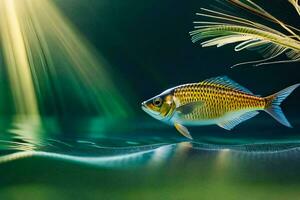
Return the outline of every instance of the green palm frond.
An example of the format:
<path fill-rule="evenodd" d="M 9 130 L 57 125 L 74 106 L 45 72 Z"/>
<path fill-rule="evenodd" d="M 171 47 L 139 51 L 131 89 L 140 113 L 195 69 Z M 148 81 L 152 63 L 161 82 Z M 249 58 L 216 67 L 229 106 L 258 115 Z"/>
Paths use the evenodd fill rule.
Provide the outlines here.
<path fill-rule="evenodd" d="M 240 17 L 213 10 L 202 8 L 200 13 L 196 14 L 206 18 L 209 20 L 196 22 L 195 30 L 190 32 L 190 34 L 194 43 L 201 40 L 202 47 L 216 46 L 219 47 L 229 44 L 237 43 L 234 49 L 236 51 L 241 51 L 246 49 L 259 51 L 265 57 L 262 60 L 246 62 L 233 65 L 235 66 L 243 64 L 256 63 L 256 65 L 287 62 L 295 62 L 300 61 L 300 43 L 299 30 L 291 26 L 285 24 L 251 1 L 247 0 L 242 2 L 239 0 L 228 0 L 236 5 L 263 17 L 277 24 L 283 28 L 286 33 L 272 28 L 268 26 Z M 265 62 L 277 57 L 284 53 L 285 53 L 289 59 L 283 61 Z M 299 9 L 298 0 L 288 0 L 292 3 L 296 10 Z"/>
<path fill-rule="evenodd" d="M 300 14 L 300 10 L 299 1 L 297 0 L 289 0 L 289 2 L 293 5 L 296 10 L 298 14 L 299 16 Z"/>

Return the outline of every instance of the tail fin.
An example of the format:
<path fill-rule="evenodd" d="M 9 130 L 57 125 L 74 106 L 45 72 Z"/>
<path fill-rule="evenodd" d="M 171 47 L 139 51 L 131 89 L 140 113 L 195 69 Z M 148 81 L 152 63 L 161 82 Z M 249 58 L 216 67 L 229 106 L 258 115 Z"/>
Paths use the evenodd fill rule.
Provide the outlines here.
<path fill-rule="evenodd" d="M 275 119 L 280 123 L 288 127 L 292 128 L 291 124 L 289 122 L 282 111 L 280 105 L 296 88 L 300 86 L 300 84 L 295 84 L 280 91 L 274 94 L 267 97 L 266 98 L 267 102 L 266 104 L 265 111 L 268 113 Z"/>

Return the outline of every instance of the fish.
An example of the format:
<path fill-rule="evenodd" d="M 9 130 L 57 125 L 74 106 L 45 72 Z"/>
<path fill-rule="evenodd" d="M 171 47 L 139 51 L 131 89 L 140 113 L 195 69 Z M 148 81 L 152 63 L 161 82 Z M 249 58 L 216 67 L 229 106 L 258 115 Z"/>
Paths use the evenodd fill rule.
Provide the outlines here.
<path fill-rule="evenodd" d="M 295 84 L 280 91 L 274 94 L 264 97 L 258 95 L 254 95 L 251 91 L 226 76 L 218 76 L 196 83 L 190 83 L 181 85 L 171 88 L 152 98 L 142 103 L 141 107 L 145 112 L 154 118 L 170 125 L 174 125 L 178 132 L 189 139 L 193 139 L 187 127 L 185 126 L 193 126 L 216 125 L 227 130 L 231 130 L 239 124 L 256 116 L 260 111 L 264 111 L 271 115 L 276 120 L 284 126 L 293 128 L 285 116 L 280 106 L 280 105 L 300 84 Z"/>

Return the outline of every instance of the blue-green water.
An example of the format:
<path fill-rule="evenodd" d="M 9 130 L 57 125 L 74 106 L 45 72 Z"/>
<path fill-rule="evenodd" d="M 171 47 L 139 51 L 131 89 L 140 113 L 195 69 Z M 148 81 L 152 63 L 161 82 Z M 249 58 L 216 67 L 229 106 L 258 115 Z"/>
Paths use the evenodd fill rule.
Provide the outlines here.
<path fill-rule="evenodd" d="M 56 0 L 52 1 L 62 13 L 109 64 L 112 81 L 116 87 L 130 112 L 117 117 L 113 115 L 121 110 L 113 110 L 111 115 L 98 115 L 94 110 L 85 111 L 81 103 L 77 101 L 76 91 L 70 91 L 68 80 L 60 79 L 63 90 L 62 98 L 58 93 L 45 94 L 45 102 L 39 103 L 44 106 L 40 124 L 30 123 L 30 119 L 16 124 L 9 112 L 10 105 L 4 104 L 0 106 L 5 115 L 1 116 L 0 123 L 0 199 L 146 199 L 299 199 L 300 175 L 300 108 L 299 103 L 300 91 L 296 90 L 282 105 L 284 111 L 292 125 L 292 129 L 284 127 L 263 112 L 254 118 L 241 124 L 229 132 L 217 126 L 191 127 L 192 141 L 185 138 L 172 127 L 153 119 L 140 109 L 140 103 L 166 89 L 180 84 L 200 81 L 207 78 L 222 75 L 227 75 L 256 94 L 268 95 L 300 81 L 299 64 L 281 64 L 263 67 L 246 66 L 230 70 L 231 65 L 242 61 L 262 58 L 258 53 L 250 51 L 235 53 L 231 47 L 217 48 L 203 48 L 191 42 L 188 32 L 193 29 L 193 21 L 198 18 L 194 15 L 201 7 L 211 6 L 204 0 L 181 1 L 93 0 Z M 291 8 L 284 1 L 278 0 L 271 6 L 264 2 L 271 12 L 296 26 L 300 24 L 293 12 L 281 13 Z M 5 85 L 0 87 L 6 91 L 5 75 L 0 75 Z M 65 107 L 56 106 L 56 102 L 63 102 Z M 56 63 L 64 66 L 64 59 Z M 64 78 L 66 72 L 62 70 L 60 76 Z M 79 94 L 86 92 L 78 87 Z M 9 93 L 5 103 L 10 103 Z"/>
<path fill-rule="evenodd" d="M 38 199 L 150 199 L 192 199 L 200 197 L 204 199 L 219 199 L 225 196 L 231 199 L 263 199 L 267 198 L 282 199 L 297 199 L 299 193 L 297 189 L 300 175 L 298 169 L 300 165 L 299 137 L 297 131 L 290 131 L 288 135 L 284 134 L 280 131 L 268 131 L 272 129 L 273 120 L 267 120 L 267 124 L 261 125 L 258 120 L 244 126 L 239 127 L 239 133 L 230 133 L 222 131 L 218 127 L 202 128 L 196 128 L 193 132 L 194 140 L 190 141 L 184 138 L 171 128 L 146 120 L 142 122 L 138 121 L 117 122 L 127 124 L 127 128 L 117 128 L 109 130 L 109 135 L 97 136 L 100 130 L 82 130 L 88 127 L 85 122 L 83 127 L 77 129 L 81 132 L 62 137 L 61 133 L 48 133 L 46 137 L 38 141 L 26 142 L 26 138 L 22 138 L 18 135 L 11 135 L 12 138 L 1 139 L 2 154 L 0 158 L 1 184 L 0 194 L 3 199 L 21 199 L 25 196 Z M 264 126 L 265 130 L 258 135 L 254 134 L 251 130 L 250 126 Z M 4 142 L 13 140 L 15 143 Z M 34 146 L 34 150 L 28 150 Z M 26 151 L 17 149 L 27 149 Z M 276 127 L 280 130 L 280 126 Z"/>

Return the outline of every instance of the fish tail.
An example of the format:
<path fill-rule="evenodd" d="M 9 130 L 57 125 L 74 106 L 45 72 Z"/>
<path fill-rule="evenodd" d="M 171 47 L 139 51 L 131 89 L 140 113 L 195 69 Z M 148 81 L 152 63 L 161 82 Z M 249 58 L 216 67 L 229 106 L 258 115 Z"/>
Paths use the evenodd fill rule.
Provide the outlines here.
<path fill-rule="evenodd" d="M 265 109 L 264 110 L 268 113 L 275 119 L 280 123 L 288 127 L 292 128 L 291 124 L 289 122 L 285 116 L 280 106 L 280 105 L 296 88 L 300 86 L 300 84 L 295 84 L 280 91 L 272 95 L 265 97 L 266 103 Z"/>

